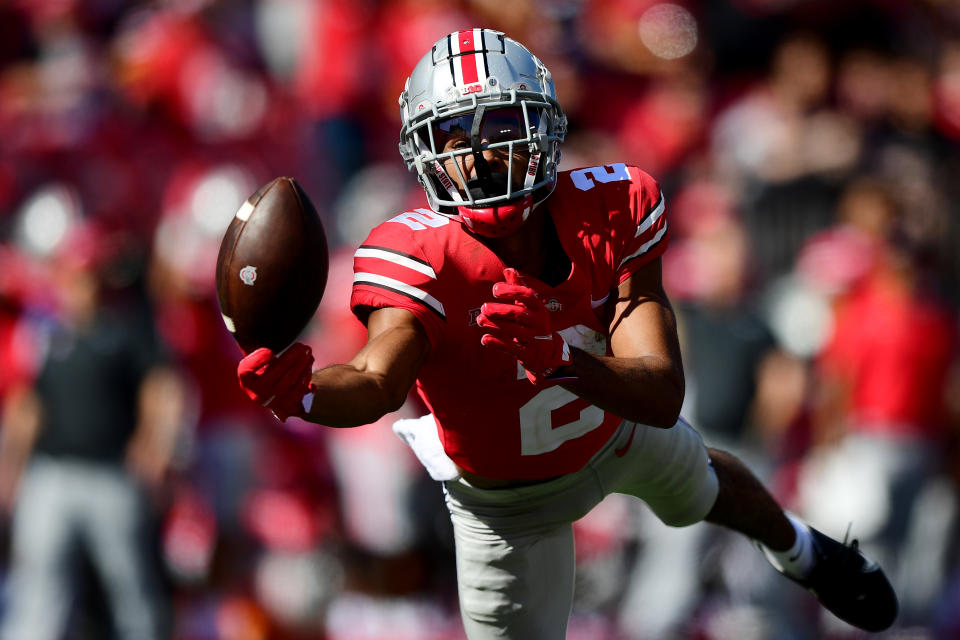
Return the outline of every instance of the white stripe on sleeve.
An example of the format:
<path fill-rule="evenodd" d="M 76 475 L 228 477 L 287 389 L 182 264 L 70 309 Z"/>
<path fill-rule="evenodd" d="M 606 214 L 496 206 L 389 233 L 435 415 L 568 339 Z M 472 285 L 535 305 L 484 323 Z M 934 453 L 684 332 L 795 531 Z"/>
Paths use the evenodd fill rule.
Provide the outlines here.
<path fill-rule="evenodd" d="M 360 247 L 355 253 L 355 257 L 365 257 L 384 260 L 426 275 L 432 279 L 436 279 L 436 274 L 433 268 L 429 265 L 400 254 L 376 248 Z"/>
<path fill-rule="evenodd" d="M 416 287 L 409 285 L 398 280 L 377 274 L 361 272 L 357 272 L 354 276 L 354 283 L 368 283 L 380 286 L 390 290 L 394 290 L 421 301 L 440 315 L 445 318 L 445 313 L 444 308 L 441 302 L 428 293 Z"/>
<path fill-rule="evenodd" d="M 659 218 L 665 212 L 665 199 L 661 190 L 660 195 L 659 203 L 655 208 L 641 223 L 638 227 L 635 237 L 639 237 L 644 232 L 648 230 Z"/>
<path fill-rule="evenodd" d="M 667 226 L 663 226 L 651 240 L 641 245 L 639 249 L 632 254 L 623 259 L 618 267 L 618 270 L 622 268 L 627 262 L 647 252 L 652 247 L 658 243 L 666 232 Z"/>

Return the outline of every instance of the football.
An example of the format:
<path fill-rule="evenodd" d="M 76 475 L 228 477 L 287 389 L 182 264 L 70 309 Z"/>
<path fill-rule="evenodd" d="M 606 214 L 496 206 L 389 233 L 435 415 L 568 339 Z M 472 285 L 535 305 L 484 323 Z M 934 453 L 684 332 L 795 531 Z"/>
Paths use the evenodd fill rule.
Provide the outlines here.
<path fill-rule="evenodd" d="M 254 193 L 240 208 L 230 223 L 221 242 L 216 269 L 216 285 L 219 304 L 225 324 L 245 354 L 263 346 L 279 352 L 294 342 L 315 313 L 324 292 L 329 268 L 327 240 L 322 223 L 312 202 L 300 185 L 291 177 L 278 177 Z"/>

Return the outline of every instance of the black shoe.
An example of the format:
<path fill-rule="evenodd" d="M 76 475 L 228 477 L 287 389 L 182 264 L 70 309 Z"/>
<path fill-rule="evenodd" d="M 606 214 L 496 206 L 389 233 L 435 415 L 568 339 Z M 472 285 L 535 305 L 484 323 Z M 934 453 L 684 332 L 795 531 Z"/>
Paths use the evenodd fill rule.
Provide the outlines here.
<path fill-rule="evenodd" d="M 803 580 L 787 576 L 813 593 L 824 607 L 845 622 L 867 631 L 875 632 L 885 630 L 893 624 L 898 612 L 898 600 L 893 588 L 879 565 L 865 557 L 859 550 L 856 538 L 851 544 L 841 543 L 810 527 L 816 561 L 811 571 Z"/>

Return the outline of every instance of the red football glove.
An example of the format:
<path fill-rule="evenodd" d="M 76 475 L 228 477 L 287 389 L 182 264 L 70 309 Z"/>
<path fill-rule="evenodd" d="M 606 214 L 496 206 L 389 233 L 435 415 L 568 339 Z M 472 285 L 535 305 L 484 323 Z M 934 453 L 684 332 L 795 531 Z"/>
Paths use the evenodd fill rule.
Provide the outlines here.
<path fill-rule="evenodd" d="M 481 337 L 481 343 L 501 350 L 515 357 L 524 368 L 527 378 L 535 385 L 545 380 L 568 380 L 576 377 L 555 375 L 558 368 L 572 364 L 572 359 L 569 347 L 562 337 L 552 329 L 550 314 L 534 289 L 521 284 L 519 273 L 513 268 L 504 269 L 505 282 L 499 282 L 493 285 L 493 297 L 507 302 L 484 303 L 476 322 L 489 331 Z"/>
<path fill-rule="evenodd" d="M 307 414 L 302 400 L 310 391 L 313 357 L 309 346 L 299 343 L 295 343 L 278 356 L 274 355 L 273 351 L 267 348 L 259 348 L 243 358 L 238 365 L 238 377 L 240 386 L 253 401 L 270 409 L 279 420 L 284 421 L 291 416 L 303 417 Z"/>

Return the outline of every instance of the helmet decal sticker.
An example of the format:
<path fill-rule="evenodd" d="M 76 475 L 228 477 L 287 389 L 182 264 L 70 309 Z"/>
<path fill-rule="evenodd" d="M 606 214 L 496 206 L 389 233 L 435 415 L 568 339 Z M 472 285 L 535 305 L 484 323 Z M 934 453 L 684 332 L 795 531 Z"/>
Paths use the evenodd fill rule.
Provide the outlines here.
<path fill-rule="evenodd" d="M 485 53 L 483 43 L 483 29 L 472 29 L 457 32 L 448 36 L 448 41 L 451 54 L 451 63 L 456 84 L 460 86 L 469 85 L 485 81 L 487 76 Z M 480 44 L 479 50 L 475 44 Z"/>

